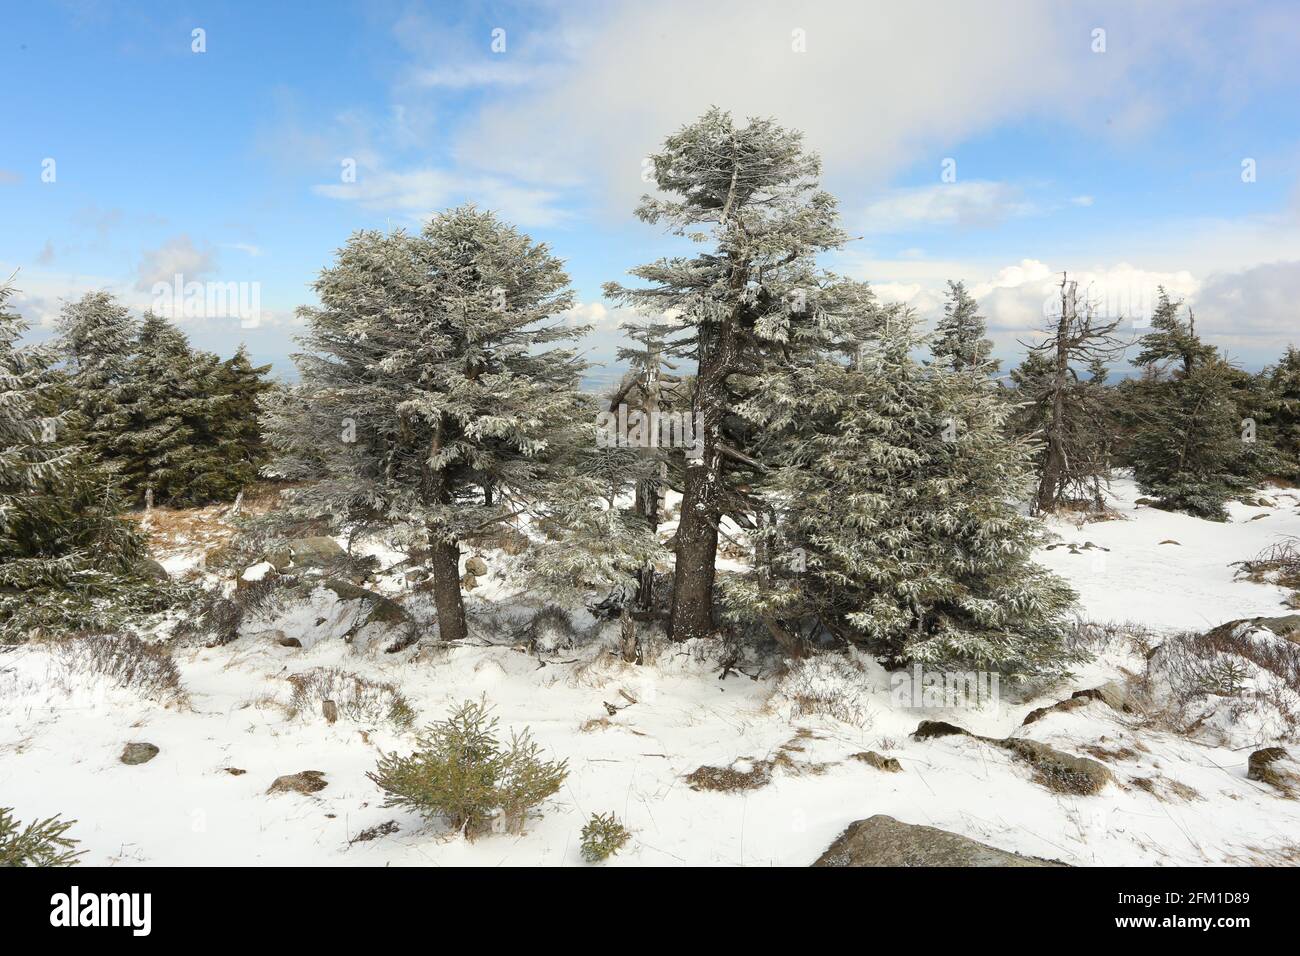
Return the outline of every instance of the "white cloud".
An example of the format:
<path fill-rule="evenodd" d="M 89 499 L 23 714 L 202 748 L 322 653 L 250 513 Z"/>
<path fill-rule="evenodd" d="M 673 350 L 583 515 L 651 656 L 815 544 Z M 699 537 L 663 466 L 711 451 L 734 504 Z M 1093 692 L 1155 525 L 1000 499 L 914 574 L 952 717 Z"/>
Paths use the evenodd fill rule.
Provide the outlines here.
<path fill-rule="evenodd" d="M 312 191 L 329 198 L 357 202 L 367 209 L 405 213 L 420 222 L 444 208 L 472 199 L 481 206 L 497 212 L 509 221 L 527 226 L 549 226 L 564 220 L 568 215 L 558 207 L 559 195 L 552 190 L 516 185 L 498 177 L 484 176 L 464 176 L 441 169 L 427 168 L 404 171 L 359 168 L 356 183 L 325 184 L 314 186 Z"/>
<path fill-rule="evenodd" d="M 956 0 L 909 4 L 850 0 L 796 3 L 791 0 L 724 0 L 706 5 L 688 0 L 662 0 L 656 4 L 625 3 L 565 8 L 584 38 L 531 83 L 490 99 L 456 144 L 457 161 L 534 182 L 595 184 L 622 214 L 643 190 L 640 161 L 671 132 L 715 104 L 738 116 L 763 115 L 806 132 L 809 145 L 825 156 L 828 184 L 850 203 L 861 203 L 896 171 L 922 158 L 937 161 L 975 134 L 1034 116 L 1072 123 L 1113 139 L 1143 132 L 1175 105 L 1223 85 L 1203 47 L 1216 36 L 1207 24 L 1214 11 L 1184 4 L 1042 3 L 1026 0 L 974 3 Z M 1277 23 L 1266 31 L 1254 27 L 1266 14 L 1243 10 L 1236 25 L 1233 50 L 1245 55 L 1263 42 L 1279 47 Z M 1091 52 L 1091 30 L 1101 20 L 1110 31 L 1111 42 L 1104 56 Z M 1178 71 L 1178 89 L 1151 89 L 1153 70 Z M 794 30 L 803 30 L 807 52 L 795 51 Z M 1234 73 L 1243 83 L 1254 74 L 1240 69 Z M 922 37 L 924 42 L 900 42 L 900 37 Z"/>
<path fill-rule="evenodd" d="M 206 245 L 202 248 L 195 245 L 188 235 L 179 235 L 155 249 L 147 250 L 143 253 L 137 271 L 136 290 L 147 291 L 157 282 L 172 283 L 176 275 L 184 276 L 184 281 L 196 281 L 216 269 L 216 255 L 214 250 Z"/>
<path fill-rule="evenodd" d="M 419 87 L 458 90 L 488 86 L 516 86 L 536 81 L 541 74 L 536 69 L 496 57 L 484 61 L 416 70 L 411 76 L 412 84 Z"/>
<path fill-rule="evenodd" d="M 896 232 L 939 226 L 966 228 L 993 225 L 1006 218 L 1033 214 L 1039 208 L 1024 199 L 1019 189 L 1004 183 L 981 181 L 939 183 L 929 186 L 896 190 L 867 207 L 863 216 L 864 228 L 871 232 Z"/>

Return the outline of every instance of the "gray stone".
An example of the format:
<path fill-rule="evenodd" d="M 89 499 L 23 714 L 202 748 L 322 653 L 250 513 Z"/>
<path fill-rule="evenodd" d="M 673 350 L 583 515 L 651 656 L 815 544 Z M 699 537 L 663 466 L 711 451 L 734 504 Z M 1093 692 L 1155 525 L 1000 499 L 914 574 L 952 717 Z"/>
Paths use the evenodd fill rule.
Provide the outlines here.
<path fill-rule="evenodd" d="M 927 867 L 1028 867 L 1061 866 L 1058 862 L 1023 856 L 987 845 L 963 836 L 928 826 L 906 824 L 886 815 L 877 815 L 852 823 L 812 865 L 822 867 L 888 867 L 892 866 Z"/>
<path fill-rule="evenodd" d="M 880 771 L 894 773 L 901 772 L 903 768 L 897 758 L 887 757 L 873 751 L 851 754 L 851 759 L 860 761 Z"/>
<path fill-rule="evenodd" d="M 146 558 L 141 561 L 141 568 L 148 577 L 162 581 L 170 580 L 170 576 L 161 563 L 151 558 Z"/>
<path fill-rule="evenodd" d="M 977 736 L 956 725 L 943 721 L 924 720 L 918 726 L 917 730 L 913 733 L 913 737 L 918 740 L 957 735 L 961 735 L 973 737 Z"/>
<path fill-rule="evenodd" d="M 1126 686 L 1116 681 L 1109 681 L 1097 687 L 1078 691 L 1072 695 L 1072 699 L 1099 700 L 1114 710 L 1120 712 L 1129 712 L 1131 708 L 1129 693 Z"/>
<path fill-rule="evenodd" d="M 128 742 L 119 758 L 121 762 L 128 765 L 137 765 L 146 763 L 153 759 L 159 753 L 159 749 L 156 745 L 146 742 Z"/>
<path fill-rule="evenodd" d="M 1098 761 L 1065 753 L 1034 740 L 1009 738 L 997 743 L 1031 766 L 1042 784 L 1050 789 L 1060 792 L 1082 795 L 1090 795 L 1098 792 L 1113 779 L 1109 769 Z"/>
<path fill-rule="evenodd" d="M 333 538 L 326 536 L 314 536 L 290 540 L 289 546 L 294 564 L 300 566 L 322 566 L 344 555 L 344 551 Z"/>
<path fill-rule="evenodd" d="M 278 776 L 268 789 L 267 794 L 292 792 L 309 795 L 324 789 L 328 785 L 324 779 L 324 772 L 315 770 L 306 770 L 295 774 Z"/>

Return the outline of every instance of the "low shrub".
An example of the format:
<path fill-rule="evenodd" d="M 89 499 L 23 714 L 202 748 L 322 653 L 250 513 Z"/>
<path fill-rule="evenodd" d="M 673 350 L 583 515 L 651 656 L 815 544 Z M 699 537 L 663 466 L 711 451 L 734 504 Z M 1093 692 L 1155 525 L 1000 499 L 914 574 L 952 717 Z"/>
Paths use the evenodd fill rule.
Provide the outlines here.
<path fill-rule="evenodd" d="M 57 816 L 23 825 L 14 818 L 12 808 L 0 807 L 0 867 L 50 867 L 75 865 L 84 851 L 74 850 L 79 841 L 65 834 L 76 821 L 60 821 Z"/>
<path fill-rule="evenodd" d="M 333 667 L 320 667 L 288 677 L 293 690 L 290 702 L 292 716 L 307 714 L 320 715 L 322 701 L 331 700 L 335 703 L 339 716 L 350 721 L 365 723 L 388 722 L 400 729 L 408 727 L 414 722 L 415 712 L 406 697 L 391 683 L 371 681 L 357 674 Z"/>
<path fill-rule="evenodd" d="M 120 687 L 137 691 L 143 695 L 164 702 L 184 697 L 179 671 L 165 646 L 147 643 L 131 633 L 77 635 L 51 645 L 54 658 L 67 672 L 100 675 Z"/>
<path fill-rule="evenodd" d="M 431 725 L 417 737 L 417 751 L 405 757 L 385 753 L 369 777 L 387 794 L 384 806 L 400 806 L 419 813 L 428 819 L 442 818 L 471 839 L 491 828 L 500 827 L 517 833 L 529 812 L 558 791 L 567 775 L 567 761 L 543 761 L 527 729 L 521 734 L 513 734 L 507 746 L 497 738 L 497 721 L 483 702 L 466 701 L 446 720 Z"/>
<path fill-rule="evenodd" d="M 581 832 L 581 853 L 584 860 L 592 863 L 601 862 L 619 851 L 628 841 L 630 834 L 613 813 L 605 814 L 593 814 Z"/>

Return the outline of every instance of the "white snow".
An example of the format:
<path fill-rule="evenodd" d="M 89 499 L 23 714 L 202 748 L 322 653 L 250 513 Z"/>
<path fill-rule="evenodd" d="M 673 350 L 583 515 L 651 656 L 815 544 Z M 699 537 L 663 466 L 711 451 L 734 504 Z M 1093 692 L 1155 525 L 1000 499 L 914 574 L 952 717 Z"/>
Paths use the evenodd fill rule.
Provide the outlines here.
<path fill-rule="evenodd" d="M 356 607 L 318 589 L 309 602 L 257 619 L 231 646 L 175 650 L 189 702 L 165 706 L 61 666 L 45 644 L 28 645 L 0 654 L 0 798 L 22 820 L 57 813 L 72 819 L 90 864 L 581 865 L 578 834 L 590 813 L 615 811 L 634 836 L 606 865 L 807 865 L 852 821 L 880 813 L 961 833 L 997 846 L 1079 865 L 1226 864 L 1278 860 L 1300 843 L 1300 804 L 1244 777 L 1253 747 L 1294 741 L 1255 738 L 1269 731 L 1243 724 L 1212 740 L 1158 729 L 1097 702 L 1020 727 L 1025 713 L 1142 667 L 1142 655 L 1118 644 L 1078 671 L 1077 678 L 1025 701 L 1006 694 L 997 708 L 937 712 L 895 706 L 888 673 L 866 657 L 803 665 L 785 677 L 731 673 L 723 680 L 706 644 L 670 646 L 644 666 L 626 665 L 598 645 L 614 646 L 616 624 L 594 645 L 535 656 L 512 646 L 425 647 L 395 655 L 357 651 L 340 640 Z M 290 676 L 324 665 L 397 685 L 417 710 L 417 726 L 443 717 L 456 702 L 486 694 L 505 733 L 528 726 L 550 757 L 568 759 L 569 779 L 520 835 L 486 835 L 472 842 L 403 810 L 382 808 L 382 793 L 365 775 L 383 751 L 412 749 L 413 730 L 286 713 Z M 1164 635 L 1248 616 L 1284 613 L 1281 588 L 1235 580 L 1230 563 L 1251 557 L 1282 535 L 1300 534 L 1296 493 L 1267 491 L 1274 508 L 1234 506 L 1229 524 L 1214 524 L 1137 505 L 1131 482 L 1118 482 L 1115 504 L 1126 520 L 1049 526 L 1062 542 L 1091 542 L 1110 551 L 1042 550 L 1040 560 L 1071 579 L 1091 620 L 1140 623 Z M 1044 789 L 1006 750 L 966 737 L 912 740 L 920 719 L 948 719 L 980 734 L 1025 736 L 1082 756 L 1099 747 L 1118 781 L 1094 796 L 1066 796 Z M 740 792 L 694 791 L 683 777 L 703 765 L 746 769 L 784 753 L 766 787 Z M 313 796 L 264 793 L 277 775 L 322 770 L 329 786 Z M 486 555 L 493 574 L 467 598 L 474 609 L 507 599 L 503 555 Z M 154 742 L 161 752 L 146 765 L 124 766 L 117 758 L 127 741 Z M 899 759 L 903 772 L 887 774 L 849 758 L 866 749 Z M 399 832 L 348 845 L 360 831 L 391 820 Z M 303 649 L 283 647 L 255 631 L 261 628 L 299 639 Z"/>

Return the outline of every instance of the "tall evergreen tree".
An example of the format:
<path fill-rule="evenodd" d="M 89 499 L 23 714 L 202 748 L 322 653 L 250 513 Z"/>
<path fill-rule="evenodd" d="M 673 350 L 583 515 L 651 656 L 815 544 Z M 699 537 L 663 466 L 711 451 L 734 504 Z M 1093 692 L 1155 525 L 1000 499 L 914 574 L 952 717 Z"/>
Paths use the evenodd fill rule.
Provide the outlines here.
<path fill-rule="evenodd" d="M 864 314 L 855 333 L 841 340 L 843 355 L 776 371 L 767 378 L 767 394 L 743 410 L 763 431 L 764 460 L 772 462 L 763 487 L 778 517 L 771 530 L 770 560 L 726 588 L 733 616 L 758 615 L 782 644 L 792 648 L 821 633 L 864 646 L 893 664 L 910 661 L 983 667 L 1020 676 L 1057 671 L 1071 659 L 1064 647 L 1065 617 L 1074 597 L 1064 582 L 1029 561 L 1039 536 L 1034 521 L 1016 510 L 1013 499 L 1030 488 L 1029 445 L 1006 436 L 1005 421 L 1011 410 L 988 380 L 937 362 L 926 369 L 912 355 L 923 343 L 912 316 L 894 309 Z"/>
<path fill-rule="evenodd" d="M 355 233 L 314 285 L 322 306 L 299 310 L 310 328 L 297 361 L 310 413 L 302 420 L 277 417 L 269 423 L 272 446 L 288 451 L 287 470 L 302 465 L 303 436 L 314 438 L 327 477 L 309 490 L 311 502 L 349 520 L 395 522 L 409 527 L 430 553 L 440 634 L 445 641 L 467 635 L 458 564 L 463 539 L 517 515 L 540 509 L 542 493 L 556 473 L 556 432 L 591 412 L 576 390 L 580 364 L 566 343 L 584 331 L 554 319 L 573 302 L 562 264 L 549 250 L 490 214 L 465 205 L 432 218 L 420 235 Z M 490 505 L 485 499 L 485 484 L 497 490 Z"/>
<path fill-rule="evenodd" d="M 224 487 L 221 497 L 228 497 L 256 479 L 259 470 L 268 458 L 268 448 L 263 437 L 259 416 L 260 397 L 273 387 L 266 377 L 271 365 L 253 366 L 245 346 L 241 344 L 234 356 L 222 363 L 212 376 L 214 393 L 224 399 L 208 430 L 222 463 L 221 483 Z"/>
<path fill-rule="evenodd" d="M 1267 370 L 1267 386 L 1271 401 L 1272 416 L 1269 425 L 1269 438 L 1281 457 L 1284 475 L 1294 477 L 1300 473 L 1300 350 L 1293 346 L 1289 346 L 1277 364 Z"/>
<path fill-rule="evenodd" d="M 193 351 L 185 335 L 164 317 L 148 311 L 143 318 L 128 375 L 125 438 L 129 450 L 121 466 L 121 473 L 137 502 L 151 490 L 155 503 L 181 505 L 200 503 L 227 497 L 226 468 L 239 451 L 230 445 L 223 447 L 212 426 L 228 399 L 217 393 L 216 372 L 220 361 L 209 353 Z"/>
<path fill-rule="evenodd" d="M 1181 373 L 1142 392 L 1144 410 L 1132 447 L 1135 477 L 1141 490 L 1160 499 L 1165 507 L 1212 520 L 1227 520 L 1226 500 L 1246 490 L 1247 483 L 1238 476 L 1245 448 L 1240 431 L 1241 425 L 1232 394 L 1232 370 L 1220 360 L 1214 359 L 1195 364 L 1189 374 Z"/>
<path fill-rule="evenodd" d="M 62 382 L 53 370 L 54 350 L 43 347 L 17 345 L 27 325 L 7 307 L 13 289 L 0 285 L 0 644 L 22 640 L 34 630 L 68 630 L 95 626 L 105 620 L 102 605 L 112 600 L 144 556 L 143 542 L 134 529 L 118 518 L 119 503 L 111 480 L 69 440 L 71 418 Z"/>
<path fill-rule="evenodd" d="M 939 320 L 930 348 L 934 360 L 956 370 L 969 370 L 985 374 L 993 374 L 1001 363 L 990 358 L 993 344 L 986 336 L 986 321 L 979 313 L 977 303 L 960 281 L 948 281 L 949 290 L 943 318 Z"/>
<path fill-rule="evenodd" d="M 673 640 L 708 636 L 713 632 L 715 566 L 720 522 L 725 512 L 742 519 L 754 504 L 743 491 L 756 475 L 736 424 L 735 408 L 747 390 L 754 390 L 769 367 L 786 365 L 823 336 L 827 313 L 834 312 L 835 287 L 816 271 L 815 256 L 844 242 L 832 196 L 819 189 L 820 159 L 805 150 L 800 135 L 761 118 L 740 126 L 716 107 L 666 140 L 663 150 L 652 157 L 656 185 L 668 198 L 644 196 L 636 215 L 645 222 L 664 225 L 674 234 L 709 246 L 697 255 L 665 258 L 631 271 L 650 285 L 633 289 L 609 282 L 606 295 L 658 319 L 672 356 L 695 363 L 690 409 L 703 431 L 701 455 L 685 462 L 681 516 L 677 532 L 671 622 Z"/>
<path fill-rule="evenodd" d="M 1226 501 L 1244 492 L 1275 464 L 1271 446 L 1258 442 L 1256 417 L 1266 414 L 1265 403 L 1248 376 L 1229 365 L 1214 347 L 1199 339 L 1190 309 L 1185 320 L 1181 317 L 1182 303 L 1172 301 L 1162 288 L 1151 322 L 1152 331 L 1140 338 L 1140 352 L 1134 361 L 1143 371 L 1142 380 L 1128 390 L 1129 413 L 1137 422 L 1130 454 L 1140 489 L 1160 499 L 1163 506 L 1213 520 L 1227 520 Z"/>
<path fill-rule="evenodd" d="M 105 290 L 85 294 L 77 301 L 65 304 L 59 316 L 57 348 L 66 365 L 69 380 L 72 408 L 77 414 L 72 426 L 76 440 L 84 444 L 89 454 L 112 472 L 121 468 L 128 451 L 126 446 L 127 424 L 125 411 L 137 326 L 128 309 Z"/>

